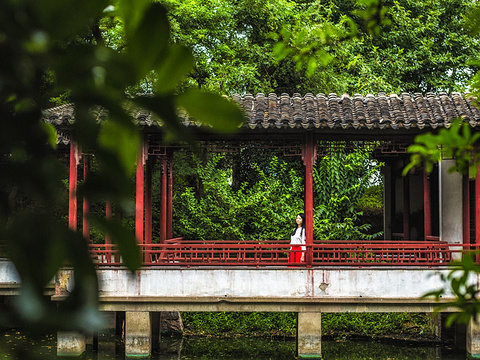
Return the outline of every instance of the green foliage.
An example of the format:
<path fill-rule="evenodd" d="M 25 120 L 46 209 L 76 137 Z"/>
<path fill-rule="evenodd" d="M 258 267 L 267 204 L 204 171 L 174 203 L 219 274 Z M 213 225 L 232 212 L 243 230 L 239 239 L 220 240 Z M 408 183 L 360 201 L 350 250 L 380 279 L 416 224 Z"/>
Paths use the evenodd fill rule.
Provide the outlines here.
<path fill-rule="evenodd" d="M 475 147 L 477 142 L 480 138 L 480 133 L 472 133 L 470 124 L 463 122 L 461 118 L 457 118 L 451 125 L 449 129 L 442 128 L 437 135 L 429 133 L 418 135 L 415 139 L 415 143 L 408 148 L 408 153 L 412 153 L 409 163 L 403 171 L 404 176 L 414 167 L 419 167 L 424 165 L 427 171 L 431 173 L 434 164 L 439 162 L 443 158 L 451 158 L 455 159 L 455 165 L 450 168 L 448 172 L 457 172 L 476 177 L 480 160 L 480 154 Z"/>
<path fill-rule="evenodd" d="M 464 254 L 462 259 L 453 261 L 450 265 L 451 269 L 447 276 L 441 275 L 441 279 L 445 285 L 443 288 L 427 293 L 422 297 L 426 298 L 433 297 L 436 301 L 440 301 L 444 296 L 450 292 L 455 296 L 454 300 L 444 301 L 434 309 L 437 312 L 447 308 L 456 308 L 460 312 L 453 312 L 447 317 L 446 325 L 450 326 L 455 322 L 466 324 L 472 319 L 477 322 L 480 309 L 480 301 L 479 297 L 480 291 L 477 284 L 471 281 L 472 276 L 480 273 L 480 266 L 476 259 L 478 252 L 469 252 Z"/>
<path fill-rule="evenodd" d="M 296 330 L 296 313 L 260 313 L 252 312 L 248 313 L 236 312 L 204 312 L 198 313 L 188 312 L 182 314 L 182 320 L 184 324 L 186 334 L 194 334 L 219 336 L 232 335 L 279 336 L 290 336 L 295 334 Z"/>
<path fill-rule="evenodd" d="M 370 224 L 357 225 L 362 213 L 357 210 L 356 206 L 366 191 L 371 185 L 382 164 L 377 162 L 370 158 L 370 151 L 368 147 L 364 148 L 358 147 L 351 151 L 347 151 L 345 143 L 330 143 L 328 154 L 318 161 L 313 171 L 314 189 L 314 239 L 337 239 L 348 240 L 371 239 L 377 237 L 381 233 L 369 234 Z"/>
<path fill-rule="evenodd" d="M 464 91 L 479 66 L 473 62 L 480 49 L 478 38 L 478 4 L 469 0 L 415 1 L 407 0 L 317 1 L 256 0 L 242 1 L 196 1 L 162 0 L 168 9 L 174 41 L 191 46 L 199 60 L 190 76 L 182 83 L 182 87 L 198 86 L 223 94 L 242 93 L 307 93 L 351 93 L 450 91 Z"/>
<path fill-rule="evenodd" d="M 62 103 L 66 96 L 75 103 L 75 121 L 71 135 L 83 149 L 94 153 L 99 169 L 79 188 L 79 195 L 98 202 L 110 201 L 127 215 L 132 211 L 132 178 L 141 135 L 129 115 L 132 108 L 148 108 L 160 121 L 167 138 L 188 139 L 188 134 L 177 118 L 177 105 L 181 105 L 193 114 L 197 122 L 227 131 L 236 128 L 243 120 L 243 114 L 233 103 L 221 97 L 194 91 L 181 97 L 178 90 L 184 75 L 191 71 L 194 63 L 191 49 L 170 42 L 170 26 L 165 9 L 161 4 L 148 1 L 119 1 L 113 6 L 104 0 L 85 0 L 79 9 L 75 1 L 7 1 L 0 2 L 0 120 L 3 128 L 0 134 L 0 240 L 20 274 L 23 288 L 13 313 L 40 332 L 44 326 L 62 329 L 74 327 L 90 331 L 98 326 L 97 307 L 97 277 L 85 241 L 79 232 L 69 228 L 57 214 L 63 195 L 64 168 L 62 160 L 54 156 L 54 129 L 40 121 L 42 108 L 48 106 L 49 97 Z M 132 232 L 116 222 L 92 215 L 90 220 L 106 233 L 111 234 L 123 252 L 123 259 L 131 270 L 138 268 L 140 255 Z M 74 267 L 75 287 L 66 300 L 58 304 L 49 302 L 42 291 L 64 263 Z M 153 78 L 151 96 L 130 98 L 125 94 L 131 93 L 149 78 Z M 90 110 L 99 106 L 108 111 L 108 120 L 99 123 Z M 221 108 L 218 114 L 195 99 L 198 95 L 203 100 L 207 99 Z M 114 32 L 105 31 L 120 28 L 122 32 L 118 39 L 103 41 L 103 37 Z"/>
<path fill-rule="evenodd" d="M 372 210 L 383 210 L 383 185 L 372 185 L 365 189 L 363 196 L 358 200 L 357 205 L 357 209 Z"/>
<path fill-rule="evenodd" d="M 179 180 L 188 176 L 191 180 L 181 189 L 177 187 L 174 192 L 175 235 L 191 239 L 256 239 L 265 240 L 286 239 L 293 224 L 293 220 L 296 214 L 303 211 L 303 179 L 297 175 L 302 169 L 297 166 L 298 162 L 286 163 L 267 152 L 254 155 L 250 153 L 250 148 L 246 146 L 240 150 L 240 155 L 214 156 L 207 158 L 193 157 L 193 162 L 187 162 L 186 157 L 176 162 L 186 165 L 176 168 L 180 170 Z M 371 160 L 369 147 L 347 151 L 344 143 L 332 143 L 331 153 L 320 160 L 314 170 L 314 239 L 368 240 L 377 237 L 380 233 L 369 234 L 371 224 L 361 224 L 361 212 L 357 210 L 357 205 L 378 175 L 380 164 Z M 238 178 L 250 180 L 239 183 Z M 261 166 L 255 163 L 255 159 L 261 161 Z M 244 172 L 251 173 L 247 177 Z"/>
<path fill-rule="evenodd" d="M 253 163 L 255 171 L 260 179 L 254 184 L 243 183 L 237 191 L 232 187 L 232 167 L 221 167 L 221 161 L 225 158 L 219 155 L 214 155 L 204 164 L 195 156 L 197 174 L 202 185 L 202 193 L 200 197 L 195 194 L 193 187 L 189 187 L 178 197 L 174 199 L 174 212 L 175 222 L 179 225 L 176 230 L 179 236 L 192 239 L 209 239 L 266 240 L 285 239 L 289 229 L 293 226 L 293 220 L 296 214 L 304 209 L 301 195 L 303 187 L 302 181 L 293 170 L 289 170 L 285 162 L 281 162 L 275 157 L 271 160 L 268 169 L 263 169 Z"/>
<path fill-rule="evenodd" d="M 278 33 L 281 40 L 276 46 L 276 55 L 279 60 L 288 56 L 294 60 L 318 86 L 325 87 L 327 91 L 340 93 L 393 92 L 465 91 L 469 82 L 479 65 L 471 60 L 475 60 L 479 49 L 477 20 L 478 4 L 467 0 L 443 1 L 424 1 L 416 2 L 408 0 L 389 1 L 366 0 L 357 2 L 331 1 L 317 8 L 314 2 L 308 2 L 303 11 L 316 14 L 310 17 L 305 16 L 297 20 L 297 25 L 285 25 L 285 29 Z"/>
<path fill-rule="evenodd" d="M 186 335 L 235 336 L 239 335 L 248 336 L 296 336 L 296 313 L 260 313 L 208 312 L 183 312 L 182 317 Z M 322 334 L 327 335 L 341 336 L 350 335 L 377 336 L 393 336 L 391 335 L 433 337 L 433 324 L 431 315 L 423 313 L 323 313 L 322 318 Z"/>
<path fill-rule="evenodd" d="M 426 337 L 433 336 L 432 318 L 430 314 L 420 313 L 327 313 L 322 315 L 322 330 L 324 334 L 345 335 L 386 336 L 396 335 L 407 336 L 414 336 L 418 335 Z"/>

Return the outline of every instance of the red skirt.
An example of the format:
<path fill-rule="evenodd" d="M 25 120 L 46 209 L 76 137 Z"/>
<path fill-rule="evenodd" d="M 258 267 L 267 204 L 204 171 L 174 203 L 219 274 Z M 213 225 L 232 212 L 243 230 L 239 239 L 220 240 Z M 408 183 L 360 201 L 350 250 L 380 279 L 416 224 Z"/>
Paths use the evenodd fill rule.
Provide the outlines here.
<path fill-rule="evenodd" d="M 288 262 L 291 263 L 298 263 L 302 260 L 301 259 L 303 253 L 302 246 L 291 246 L 290 251 Z"/>

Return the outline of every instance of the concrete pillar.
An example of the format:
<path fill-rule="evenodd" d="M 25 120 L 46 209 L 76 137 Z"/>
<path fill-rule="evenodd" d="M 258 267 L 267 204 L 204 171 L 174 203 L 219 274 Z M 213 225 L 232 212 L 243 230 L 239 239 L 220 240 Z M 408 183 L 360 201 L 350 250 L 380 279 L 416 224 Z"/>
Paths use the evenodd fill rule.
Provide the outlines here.
<path fill-rule="evenodd" d="M 146 357 L 150 356 L 151 344 L 151 339 L 150 316 L 149 312 L 126 312 L 125 323 L 125 357 L 135 357 L 137 358 Z"/>
<path fill-rule="evenodd" d="M 299 312 L 297 315 L 297 352 L 299 358 L 321 358 L 321 312 Z"/>
<path fill-rule="evenodd" d="M 451 244 L 462 244 L 463 240 L 463 221 L 462 216 L 463 210 L 462 183 L 463 185 L 462 175 L 458 173 L 449 173 L 448 170 L 453 164 L 455 160 L 442 160 L 439 164 L 440 202 L 440 239 Z"/>
<path fill-rule="evenodd" d="M 480 358 L 480 322 L 475 322 L 471 319 L 466 329 L 466 350 L 469 356 L 475 358 Z"/>
<path fill-rule="evenodd" d="M 57 356 L 80 356 L 85 352 L 86 348 L 86 336 L 82 334 L 75 332 L 57 331 Z"/>
<path fill-rule="evenodd" d="M 442 317 L 442 313 L 430 313 L 431 322 L 432 332 L 437 340 L 442 340 L 442 334 L 443 324 Z"/>

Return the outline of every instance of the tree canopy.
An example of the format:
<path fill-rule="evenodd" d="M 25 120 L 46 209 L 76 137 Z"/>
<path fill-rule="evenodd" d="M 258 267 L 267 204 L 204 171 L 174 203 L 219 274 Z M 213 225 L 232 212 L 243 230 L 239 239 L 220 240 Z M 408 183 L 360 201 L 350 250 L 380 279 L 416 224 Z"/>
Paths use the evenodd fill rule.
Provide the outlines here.
<path fill-rule="evenodd" d="M 480 43 L 477 35 L 472 36 L 468 15 L 475 11 L 479 5 L 469 0 L 414 1 L 410 0 L 386 1 L 309 0 L 301 1 L 256 0 L 196 1 L 162 0 L 168 10 L 174 41 L 191 46 L 198 60 L 184 87 L 200 87 L 224 94 L 241 93 L 349 93 L 408 92 L 465 91 L 478 66 L 470 63 L 480 51 Z"/>

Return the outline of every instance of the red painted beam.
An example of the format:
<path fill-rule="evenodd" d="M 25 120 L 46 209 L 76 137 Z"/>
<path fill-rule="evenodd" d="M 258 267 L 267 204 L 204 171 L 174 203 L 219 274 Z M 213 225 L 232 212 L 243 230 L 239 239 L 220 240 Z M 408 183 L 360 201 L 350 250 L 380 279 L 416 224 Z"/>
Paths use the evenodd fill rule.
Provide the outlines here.
<path fill-rule="evenodd" d="M 143 143 L 140 148 L 137 159 L 136 176 L 136 204 L 135 227 L 135 235 L 138 243 L 142 244 L 144 240 L 143 236 L 144 232 L 144 174 L 144 148 Z"/>
<path fill-rule="evenodd" d="M 76 144 L 72 138 L 70 144 L 69 170 L 69 215 L 68 220 L 69 228 L 73 230 L 77 230 L 77 175 L 78 153 L 78 148 Z"/>
<path fill-rule="evenodd" d="M 423 191 L 424 199 L 424 240 L 426 240 L 432 235 L 431 224 L 431 216 L 430 187 L 430 180 L 429 180 L 427 171 L 424 168 L 423 175 L 423 187 L 424 193 Z"/>

